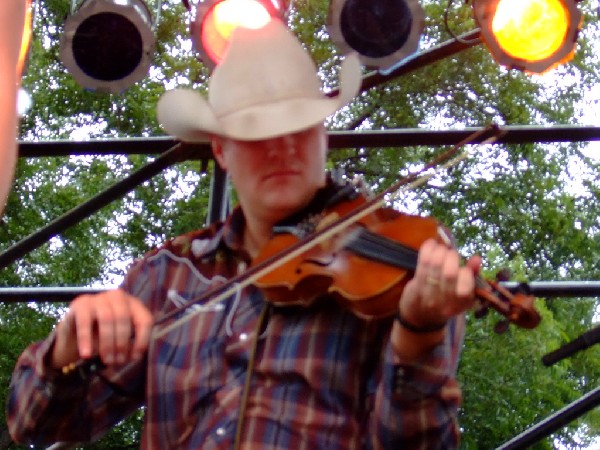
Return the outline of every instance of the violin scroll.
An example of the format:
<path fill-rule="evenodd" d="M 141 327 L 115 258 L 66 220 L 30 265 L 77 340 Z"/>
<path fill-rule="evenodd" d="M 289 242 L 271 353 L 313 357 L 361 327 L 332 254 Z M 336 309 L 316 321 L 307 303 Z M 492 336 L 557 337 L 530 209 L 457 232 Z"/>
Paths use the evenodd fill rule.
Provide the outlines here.
<path fill-rule="evenodd" d="M 497 277 L 497 281 L 487 281 L 482 279 L 478 281 L 475 293 L 481 303 L 481 307 L 475 313 L 478 318 L 482 317 L 490 306 L 504 316 L 506 320 L 499 322 L 495 327 L 496 333 L 503 333 L 507 331 L 509 323 L 513 323 L 521 328 L 532 329 L 539 325 L 541 318 L 534 305 L 535 299 L 532 295 L 520 292 L 514 294 L 499 284 L 499 281 L 506 281 Z"/>

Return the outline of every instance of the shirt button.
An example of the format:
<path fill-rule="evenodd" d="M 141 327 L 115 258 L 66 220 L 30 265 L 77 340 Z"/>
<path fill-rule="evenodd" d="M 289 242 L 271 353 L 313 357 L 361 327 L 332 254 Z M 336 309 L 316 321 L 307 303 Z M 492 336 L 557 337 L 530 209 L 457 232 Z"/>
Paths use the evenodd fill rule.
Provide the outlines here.
<path fill-rule="evenodd" d="M 240 341 L 245 342 L 248 338 L 248 337 L 247 333 L 241 333 L 239 337 Z"/>
<path fill-rule="evenodd" d="M 222 427 L 221 427 L 216 430 L 216 434 L 219 436 L 224 436 L 225 434 L 225 429 Z"/>

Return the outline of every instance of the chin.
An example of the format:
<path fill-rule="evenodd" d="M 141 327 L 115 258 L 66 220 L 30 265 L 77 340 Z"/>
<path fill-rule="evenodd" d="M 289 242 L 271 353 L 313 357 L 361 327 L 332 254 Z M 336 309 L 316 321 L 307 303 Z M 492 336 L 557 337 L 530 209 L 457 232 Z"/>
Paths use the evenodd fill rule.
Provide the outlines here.
<path fill-rule="evenodd" d="M 301 209 L 301 206 L 297 206 L 288 202 L 269 202 L 265 207 L 271 212 L 273 216 L 279 219 L 283 219 Z"/>
<path fill-rule="evenodd" d="M 288 196 L 285 197 L 269 199 L 269 201 L 265 202 L 265 206 L 273 215 L 276 221 L 282 220 L 300 210 L 308 204 L 311 198 L 307 200 L 303 198 L 292 199 Z"/>

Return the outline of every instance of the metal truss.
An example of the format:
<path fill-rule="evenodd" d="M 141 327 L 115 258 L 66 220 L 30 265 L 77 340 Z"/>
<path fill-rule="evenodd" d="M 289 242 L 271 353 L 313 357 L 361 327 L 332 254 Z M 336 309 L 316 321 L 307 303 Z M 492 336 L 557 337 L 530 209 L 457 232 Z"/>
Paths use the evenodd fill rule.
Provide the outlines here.
<path fill-rule="evenodd" d="M 114 200 L 123 196 L 166 169 L 187 160 L 201 160 L 205 170 L 212 156 L 209 144 L 192 144 L 180 142 L 170 137 L 154 137 L 101 140 L 78 142 L 69 141 L 19 142 L 19 156 L 23 158 L 50 157 L 77 155 L 101 155 L 136 154 L 157 155 L 156 159 L 109 188 L 69 211 L 0 253 L 0 271 L 70 227 L 90 216 Z M 348 148 L 399 148 L 417 146 L 434 146 L 455 145 L 479 129 L 468 128 L 461 130 L 446 130 L 436 131 L 417 129 L 404 129 L 373 131 L 329 132 L 329 146 L 332 150 Z M 600 127 L 587 127 L 563 125 L 547 127 L 525 126 L 513 126 L 499 127 L 503 134 L 493 145 L 508 144 L 600 141 Z M 433 63 L 481 43 L 479 30 L 477 29 L 418 54 L 389 73 L 372 72 L 363 78 L 361 90 L 365 91 L 405 74 Z M 600 393 L 597 389 L 503 445 L 502 449 L 524 448 L 539 440 L 600 403 Z M 79 294 L 100 292 L 104 289 L 84 287 L 28 287 L 24 288 L 0 288 L 0 302 L 67 302 Z M 600 281 L 583 281 L 579 282 L 532 282 L 525 285 L 517 283 L 500 283 L 513 292 L 524 289 L 534 296 L 563 297 L 600 296 Z M 215 166 L 212 176 L 207 222 L 211 222 L 224 216 L 226 205 L 226 175 Z M 327 95 L 336 95 L 335 90 Z"/>

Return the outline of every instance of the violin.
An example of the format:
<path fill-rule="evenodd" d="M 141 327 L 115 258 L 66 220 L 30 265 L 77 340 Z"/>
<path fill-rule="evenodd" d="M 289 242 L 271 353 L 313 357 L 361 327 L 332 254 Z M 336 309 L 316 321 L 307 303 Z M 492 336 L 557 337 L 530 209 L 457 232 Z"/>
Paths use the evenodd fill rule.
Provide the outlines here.
<path fill-rule="evenodd" d="M 263 291 L 267 299 L 277 305 L 307 305 L 327 294 L 359 316 L 366 318 L 381 318 L 395 313 L 403 289 L 412 276 L 416 265 L 418 250 L 423 242 L 430 238 L 443 239 L 440 223 L 431 218 L 403 214 L 385 206 L 385 197 L 392 192 L 412 189 L 428 180 L 432 174 L 422 176 L 417 172 L 402 179 L 374 197 L 367 200 L 363 197 L 339 203 L 325 214 L 314 230 L 304 232 L 296 227 L 289 228 L 287 233 L 277 233 L 253 261 L 248 270 L 230 279 L 228 283 L 215 287 L 157 319 L 154 325 L 163 324 L 194 304 L 202 303 L 206 306 L 221 301 L 247 286 L 254 285 Z M 541 319 L 534 307 L 534 297 L 520 293 L 513 294 L 496 283 L 477 277 L 475 295 L 482 305 L 482 310 L 493 308 L 509 321 L 523 328 L 535 328 Z M 454 157 L 457 149 L 491 132 L 492 136 L 482 143 L 497 139 L 499 131 L 493 126 L 474 133 L 452 149 L 426 165 L 421 172 L 434 168 L 438 171 L 451 167 L 464 158 L 465 154 Z M 154 333 L 156 338 L 192 318 L 194 314 L 186 314 Z"/>
<path fill-rule="evenodd" d="M 268 300 L 277 305 L 310 305 L 325 294 L 358 316 L 367 319 L 378 319 L 396 314 L 400 297 L 406 284 L 413 276 L 417 261 L 418 249 L 428 239 L 432 238 L 447 245 L 451 244 L 443 226 L 433 218 L 404 214 L 390 208 L 381 208 L 357 221 L 337 235 L 309 248 L 304 252 L 275 267 L 265 275 L 254 281 L 254 285 L 261 289 Z M 540 317 L 534 307 L 534 297 L 520 293 L 513 294 L 497 284 L 476 276 L 475 295 L 483 308 L 490 307 L 501 313 L 509 321 L 523 328 L 534 328 L 540 323 Z M 303 237 L 296 228 L 276 233 L 252 263 L 260 264 L 298 244 Z M 321 223 L 333 223 L 367 203 L 364 197 L 360 196 L 352 200 L 343 202 L 325 213 Z"/>
<path fill-rule="evenodd" d="M 404 214 L 390 208 L 379 208 L 331 238 L 312 246 L 315 231 L 293 227 L 276 233 L 254 260 L 247 272 L 234 278 L 226 285 L 218 286 L 157 319 L 155 325 L 163 323 L 191 305 L 203 302 L 205 306 L 220 301 L 245 285 L 252 284 L 261 289 L 266 299 L 277 306 L 308 305 L 327 295 L 358 316 L 367 319 L 379 319 L 397 314 L 402 291 L 413 275 L 416 268 L 419 247 L 427 240 L 432 238 L 449 245 L 444 228 L 434 218 Z M 476 276 L 475 295 L 480 304 L 474 316 L 480 319 L 489 307 L 497 311 L 507 319 L 494 327 L 497 333 L 506 332 L 509 323 L 528 329 L 534 329 L 542 320 L 534 305 L 534 297 L 523 293 L 512 293 L 495 282 Z M 317 227 L 316 235 L 326 235 L 327 228 L 333 228 L 342 221 L 340 215 L 352 215 L 369 204 L 362 195 L 353 199 L 341 202 L 325 212 Z M 97 356 L 62 368 L 65 374 L 78 370 L 83 376 L 100 371 L 107 366 Z M 154 332 L 154 337 L 160 337 L 190 318 L 194 314 L 189 314 Z M 103 381 L 118 392 L 123 391 L 108 380 Z M 304 240 L 311 244 L 305 249 Z"/>
<path fill-rule="evenodd" d="M 313 231 L 293 227 L 276 233 L 245 272 L 231 278 L 228 283 L 214 287 L 156 319 L 155 325 L 163 325 L 160 329 L 154 328 L 153 337 L 158 338 L 192 318 L 194 313 L 178 317 L 183 310 L 200 303 L 206 306 L 222 301 L 246 286 L 253 285 L 261 289 L 268 301 L 278 305 L 309 305 L 325 295 L 333 297 L 337 302 L 360 317 L 371 319 L 378 319 L 396 314 L 403 289 L 414 274 L 419 248 L 428 239 L 432 238 L 449 245 L 443 227 L 433 218 L 404 214 L 384 206 L 386 195 L 404 186 L 411 188 L 423 182 L 428 176 L 419 178 L 415 173 L 399 181 L 368 201 L 362 196 L 340 202 L 325 212 Z M 534 306 L 534 297 L 520 292 L 514 294 L 496 282 L 476 276 L 475 296 L 481 305 L 475 312 L 476 319 L 482 317 L 491 307 L 507 319 L 495 327 L 495 332 L 505 332 L 510 322 L 525 329 L 535 328 L 542 319 Z M 429 169 L 436 166 L 462 146 L 492 131 L 494 135 L 482 143 L 498 138 L 498 130 L 493 126 L 473 134 L 424 168 Z M 97 356 L 67 368 L 68 372 L 92 367 L 95 373 L 105 366 Z M 449 168 L 463 157 L 459 157 L 444 165 Z M 172 323 L 166 324 L 170 319 L 175 319 Z"/>

